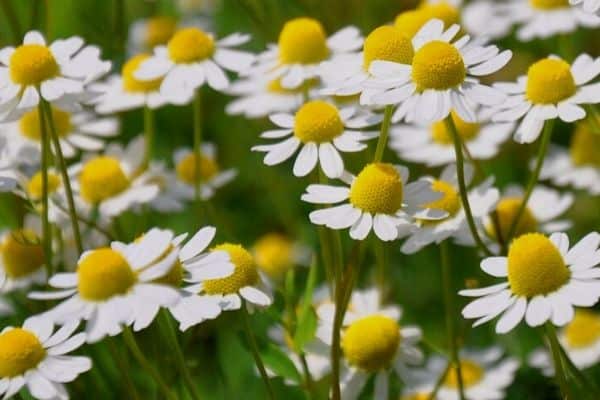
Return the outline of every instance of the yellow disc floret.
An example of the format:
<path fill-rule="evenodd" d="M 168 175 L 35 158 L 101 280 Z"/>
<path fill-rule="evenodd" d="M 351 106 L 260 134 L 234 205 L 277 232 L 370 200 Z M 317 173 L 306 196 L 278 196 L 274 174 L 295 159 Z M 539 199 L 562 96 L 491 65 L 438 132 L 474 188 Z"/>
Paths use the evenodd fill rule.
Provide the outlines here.
<path fill-rule="evenodd" d="M 262 236 L 254 245 L 254 253 L 257 266 L 270 277 L 274 279 L 281 279 L 294 264 L 293 253 L 293 242 L 283 235 L 276 233 L 273 233 Z"/>
<path fill-rule="evenodd" d="M 241 245 L 235 244 L 225 243 L 215 247 L 212 251 L 224 251 L 228 253 L 231 261 L 235 268 L 233 274 L 224 278 L 208 280 L 203 283 L 204 292 L 208 294 L 230 294 L 235 293 L 244 287 L 248 286 L 252 286 L 258 283 L 259 277 L 253 256 L 245 249 Z"/>
<path fill-rule="evenodd" d="M 45 259 L 42 245 L 39 237 L 34 231 L 27 229 L 22 229 L 8 232 L 4 238 L 0 246 L 4 271 L 9 278 L 18 279 L 29 275 L 39 270 L 45 264 Z"/>
<path fill-rule="evenodd" d="M 589 126 L 584 123 L 578 123 L 571 139 L 570 150 L 570 156 L 574 165 L 579 166 L 590 166 L 600 168 L 600 134 L 592 132 Z"/>
<path fill-rule="evenodd" d="M 436 200 L 423 205 L 422 208 L 428 208 L 442 210 L 446 211 L 450 217 L 456 214 L 461 209 L 461 202 L 457 191 L 450 183 L 440 180 L 434 180 L 432 183 L 431 188 L 434 192 L 441 193 L 442 197 Z"/>
<path fill-rule="evenodd" d="M 313 64 L 318 63 L 326 59 L 329 53 L 326 41 L 326 34 L 320 22 L 310 18 L 297 18 L 287 22 L 280 33 L 278 42 L 279 48 L 279 55 L 280 61 L 284 64 Z"/>
<path fill-rule="evenodd" d="M 41 199 L 43 195 L 43 185 L 42 172 L 38 170 L 27 183 L 27 192 L 29 196 L 32 200 L 37 201 Z M 53 172 L 48 171 L 48 189 L 47 187 L 48 194 L 54 194 L 59 187 L 61 183 L 61 179 L 59 175 Z"/>
<path fill-rule="evenodd" d="M 123 89 L 128 92 L 137 93 L 135 92 L 145 93 L 158 91 L 162 82 L 162 78 L 160 78 L 149 80 L 137 80 L 134 75 L 142 62 L 149 58 L 149 54 L 139 54 L 128 60 L 124 65 L 122 69 L 122 75 Z"/>
<path fill-rule="evenodd" d="M 147 19 L 146 25 L 144 41 L 147 49 L 151 49 L 159 45 L 163 45 L 167 43 L 175 33 L 177 25 L 177 21 L 175 18 L 166 16 L 158 16 Z"/>
<path fill-rule="evenodd" d="M 431 19 L 439 19 L 443 21 L 445 28 L 447 28 L 454 24 L 459 24 L 460 14 L 457 8 L 446 2 L 440 2 L 433 4 L 425 3 L 415 10 L 411 10 L 401 13 L 396 17 L 394 25 L 410 38 L 414 37 L 423 26 Z"/>
<path fill-rule="evenodd" d="M 21 134 L 25 137 L 32 140 L 39 141 L 41 140 L 42 134 L 40 124 L 40 117 L 37 107 L 22 116 L 19 121 L 19 129 Z M 72 131 L 71 114 L 52 106 L 52 116 L 57 135 L 60 137 L 65 137 Z"/>
<path fill-rule="evenodd" d="M 10 76 L 12 81 L 17 84 L 26 85 L 38 85 L 45 81 L 53 78 L 59 75 L 60 69 L 52 53 L 49 48 L 43 45 L 35 44 L 26 44 L 16 48 L 10 59 L 9 64 Z"/>
<path fill-rule="evenodd" d="M 356 367 L 369 372 L 375 372 L 389 367 L 392 363 L 397 352 L 401 339 L 400 331 L 398 323 L 394 320 L 386 316 L 380 315 L 372 315 L 360 319 L 352 323 L 343 334 L 341 345 L 344 355 L 350 364 Z"/>
<path fill-rule="evenodd" d="M 544 10 L 550 10 L 569 7 L 569 0 L 529 0 L 530 5 L 535 9 Z"/>
<path fill-rule="evenodd" d="M 600 341 L 600 316 L 597 314 L 587 310 L 580 310 L 582 309 L 576 311 L 574 318 L 565 328 L 563 334 L 567 345 L 572 348 L 584 348 L 595 344 Z"/>
<path fill-rule="evenodd" d="M 517 295 L 531 298 L 537 295 L 545 295 L 553 292 L 567 283 L 570 277 L 570 271 L 567 267 L 557 247 L 543 234 L 535 233 L 529 233 L 516 238 L 511 244 L 508 254 L 508 279 L 512 292 Z"/>
<path fill-rule="evenodd" d="M 295 88 L 287 88 L 281 85 L 281 78 L 277 78 L 267 83 L 267 90 L 272 93 L 281 94 L 300 94 L 305 93 L 312 89 L 316 87 L 319 83 L 318 79 L 308 79 L 304 81 L 301 85 Z"/>
<path fill-rule="evenodd" d="M 462 57 L 459 51 L 452 45 L 442 41 L 431 41 L 419 49 L 414 55 L 412 77 L 419 90 L 433 89 L 438 90 L 443 90 L 455 87 L 463 83 L 466 76 L 466 68 Z"/>
<path fill-rule="evenodd" d="M 215 50 L 215 46 L 213 38 L 208 34 L 198 28 L 191 27 L 179 30 L 168 42 L 168 51 L 170 59 L 174 62 L 184 64 L 202 61 L 212 56 Z"/>
<path fill-rule="evenodd" d="M 344 132 L 344 126 L 337 107 L 331 104 L 321 100 L 315 100 L 304 104 L 297 112 L 295 116 L 294 131 L 295 136 L 304 143 L 314 142 L 318 143 L 329 142 Z"/>
<path fill-rule="evenodd" d="M 363 68 L 367 71 L 372 61 L 377 60 L 388 61 L 403 64 L 411 64 L 414 55 L 414 51 L 411 40 L 398 29 L 392 26 L 381 26 L 372 31 L 367 37 L 364 42 L 363 59 Z"/>
<path fill-rule="evenodd" d="M 372 163 L 363 168 L 363 169 L 352 183 L 350 193 L 350 201 L 353 206 L 364 211 L 375 214 L 394 214 L 402 207 L 403 193 L 403 186 L 401 176 L 393 165 L 382 163 Z"/>
<path fill-rule="evenodd" d="M 504 240 L 508 240 L 510 229 L 516 217 L 522 202 L 522 198 L 518 197 L 508 197 L 501 199 L 497 205 L 496 211 L 498 219 L 498 223 L 501 236 Z M 526 207 L 523 212 L 515 229 L 514 237 L 517 237 L 527 233 L 537 232 L 538 222 L 528 206 Z M 490 224 L 486 229 L 491 236 L 495 238 L 496 234 L 494 226 Z"/>
<path fill-rule="evenodd" d="M 400 397 L 400 400 L 429 400 L 430 398 L 430 393 L 424 392 L 418 392 L 420 393 L 416 393 L 407 395 Z"/>
<path fill-rule="evenodd" d="M 46 356 L 46 352 L 40 341 L 36 335 L 29 331 L 21 328 L 15 328 L 0 334 L 0 379 L 16 377 L 22 375 L 26 372 L 36 367 Z"/>
<path fill-rule="evenodd" d="M 459 135 L 463 141 L 467 142 L 476 138 L 480 132 L 480 125 L 477 123 L 470 123 L 466 122 L 454 111 L 451 112 L 452 119 Z M 431 127 L 431 134 L 433 141 L 439 144 L 448 146 L 453 144 L 453 138 L 451 134 L 448 130 L 444 121 L 435 122 Z"/>
<path fill-rule="evenodd" d="M 123 256 L 118 252 L 109 248 L 100 248 L 91 251 L 79 262 L 77 270 L 79 295 L 83 298 L 90 301 L 104 301 L 119 295 L 124 295 L 133 287 L 137 280 L 136 274 Z"/>
<path fill-rule="evenodd" d="M 465 387 L 470 387 L 480 382 L 484 375 L 484 372 L 483 368 L 471 360 L 464 359 L 460 360 L 461 374 L 462 380 Z M 453 363 L 449 370 L 444 381 L 444 385 L 456 389 L 459 387 L 458 372 L 456 367 Z"/>
<path fill-rule="evenodd" d="M 531 65 L 528 70 L 526 90 L 526 98 L 535 104 L 556 104 L 574 95 L 577 89 L 569 64 L 563 60 L 546 58 Z"/>
<path fill-rule="evenodd" d="M 199 178 L 197 172 L 197 161 L 196 153 L 190 153 L 182 158 L 176 166 L 176 170 L 178 178 L 185 183 L 191 185 L 195 184 L 200 177 L 200 181 L 207 181 L 216 175 L 219 170 L 219 166 L 213 158 L 202 155 L 200 156 L 199 171 L 200 169 Z"/>
<path fill-rule="evenodd" d="M 95 204 L 114 196 L 125 190 L 129 185 L 129 181 L 123 170 L 119 161 L 115 158 L 108 156 L 99 156 L 87 162 L 83 167 L 79 177 L 81 196 L 88 202 Z"/>

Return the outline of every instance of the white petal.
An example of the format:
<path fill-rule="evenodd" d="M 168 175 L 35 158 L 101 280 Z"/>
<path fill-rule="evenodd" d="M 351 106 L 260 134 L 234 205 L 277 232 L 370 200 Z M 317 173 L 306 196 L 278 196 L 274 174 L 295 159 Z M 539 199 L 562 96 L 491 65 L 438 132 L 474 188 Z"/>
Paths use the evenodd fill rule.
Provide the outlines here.
<path fill-rule="evenodd" d="M 506 257 L 489 257 L 481 261 L 481 266 L 482 270 L 491 275 L 495 277 L 504 277 L 508 276 L 508 263 Z"/>
<path fill-rule="evenodd" d="M 520 323 L 525 314 L 527 306 L 527 299 L 523 297 L 519 297 L 515 303 L 506 311 L 498 321 L 496 328 L 496 333 L 503 334 L 508 332 Z"/>
<path fill-rule="evenodd" d="M 528 325 L 532 327 L 540 326 L 546 322 L 551 316 L 552 308 L 550 302 L 543 296 L 536 296 L 530 300 L 528 305 L 525 319 Z"/>
<path fill-rule="evenodd" d="M 317 163 L 319 158 L 318 153 L 318 148 L 315 143 L 311 142 L 304 145 L 300 151 L 295 161 L 293 168 L 293 174 L 298 177 L 302 177 L 308 175 L 315 167 Z"/>

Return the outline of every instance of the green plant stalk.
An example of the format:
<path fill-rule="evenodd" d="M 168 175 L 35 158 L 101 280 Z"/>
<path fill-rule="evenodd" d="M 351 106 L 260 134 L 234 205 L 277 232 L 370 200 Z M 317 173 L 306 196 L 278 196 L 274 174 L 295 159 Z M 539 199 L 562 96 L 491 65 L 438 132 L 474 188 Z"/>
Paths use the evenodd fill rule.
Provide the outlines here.
<path fill-rule="evenodd" d="M 551 353 L 552 355 L 555 372 L 555 377 L 559 386 L 563 399 L 568 400 L 574 400 L 575 398 L 571 394 L 561 356 L 560 344 L 556 335 L 556 331 L 550 321 L 545 324 L 546 330 L 546 334 Z"/>
<path fill-rule="evenodd" d="M 113 337 L 109 337 L 107 341 L 108 347 L 112 357 L 115 361 L 119 369 L 121 369 L 123 374 L 124 379 L 126 388 L 129 396 L 134 400 L 138 400 L 140 397 L 134 385 L 131 377 L 130 370 L 127 360 L 118 349 L 116 343 L 117 338 Z"/>
<path fill-rule="evenodd" d="M 244 303 L 241 308 L 241 312 L 243 316 L 244 323 L 244 327 L 248 340 L 255 363 L 258 369 L 265 386 L 268 396 L 272 400 L 276 399 L 275 398 L 274 392 L 267 372 L 259 352 L 256 340 L 251 327 L 250 320 L 248 313 L 246 309 L 246 304 Z"/>
<path fill-rule="evenodd" d="M 444 120 L 447 129 L 451 134 L 453 139 L 455 151 L 457 168 L 457 174 L 459 186 L 459 191 L 469 228 L 475 242 L 480 249 L 488 256 L 492 255 L 492 253 L 482 240 L 479 234 L 473 217 L 471 208 L 468 197 L 467 185 L 465 181 L 464 166 L 464 158 L 462 146 L 462 140 L 450 115 Z"/>
<path fill-rule="evenodd" d="M 432 391 L 428 396 L 428 400 L 435 400 L 437 395 L 437 394 L 441 388 L 450 370 L 452 365 L 452 361 L 449 361 L 446 367 L 436 382 L 434 387 Z"/>
<path fill-rule="evenodd" d="M 587 388 L 592 395 L 594 399 L 600 398 L 600 390 L 594 381 L 590 380 L 573 362 L 563 347 L 564 346 L 559 346 L 562 358 L 564 362 L 566 367 L 572 374 L 583 386 Z"/>
<path fill-rule="evenodd" d="M 202 151 L 201 153 L 202 129 L 202 107 L 201 88 L 197 88 L 193 102 L 193 140 L 195 157 L 194 192 L 194 197 L 196 202 L 200 202 L 200 193 L 201 179 L 200 172 Z"/>
<path fill-rule="evenodd" d="M 49 151 L 50 152 L 47 126 L 45 122 L 43 104 L 41 101 L 38 105 L 38 112 L 40 124 L 41 136 L 41 161 L 42 183 L 42 221 L 43 243 L 46 271 L 49 279 L 52 274 L 52 233 L 48 214 L 49 208 L 48 185 Z"/>
<path fill-rule="evenodd" d="M 393 105 L 387 105 L 384 110 L 384 118 L 382 122 L 381 129 L 376 148 L 373 162 L 377 163 L 382 161 L 385 150 L 387 145 L 392 116 L 393 114 Z"/>
<path fill-rule="evenodd" d="M 387 249 L 386 242 L 382 241 L 375 237 L 375 242 L 374 244 L 375 248 L 376 270 L 376 277 L 377 285 L 379 289 L 380 301 L 383 304 L 385 298 L 387 293 L 387 284 L 386 286 L 387 278 L 387 267 Z"/>
<path fill-rule="evenodd" d="M 588 114 L 587 120 L 589 124 L 592 131 L 593 132 L 597 134 L 600 134 L 600 110 L 599 112 L 595 105 L 587 105 L 589 106 L 585 107 Z"/>
<path fill-rule="evenodd" d="M 510 226 L 507 236 L 504 241 L 508 244 L 515 234 L 521 218 L 526 208 L 534 188 L 537 184 L 539 177 L 549 146 L 555 121 L 554 119 L 545 122 L 540 145 L 539 146 L 536 163 L 534 169 L 527 185 L 525 194 L 515 217 Z"/>
<path fill-rule="evenodd" d="M 143 110 L 144 131 L 145 137 L 145 152 L 144 159 L 143 163 L 141 167 L 141 172 L 147 169 L 151 161 L 153 156 L 153 152 L 155 137 L 155 123 L 154 118 L 153 111 L 150 107 L 146 105 Z"/>

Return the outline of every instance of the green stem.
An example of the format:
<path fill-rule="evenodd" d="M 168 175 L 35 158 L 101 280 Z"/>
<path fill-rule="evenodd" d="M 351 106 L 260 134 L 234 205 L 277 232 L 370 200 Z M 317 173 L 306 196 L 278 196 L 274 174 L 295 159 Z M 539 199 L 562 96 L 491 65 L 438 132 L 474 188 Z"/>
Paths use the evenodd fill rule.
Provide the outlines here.
<path fill-rule="evenodd" d="M 200 202 L 200 189 L 201 179 L 200 174 L 201 160 L 202 122 L 202 105 L 201 90 L 199 87 L 196 92 L 193 102 L 193 129 L 195 161 L 195 175 L 194 173 L 195 180 L 194 184 L 195 196 L 195 201 Z"/>
<path fill-rule="evenodd" d="M 274 400 L 275 398 L 274 392 L 267 372 L 259 352 L 256 340 L 251 327 L 249 315 L 245 304 L 242 304 L 241 311 L 243 317 L 244 323 L 244 327 L 248 340 L 255 363 L 258 369 L 262 379 L 265 385 L 268 395 L 271 400 Z"/>
<path fill-rule="evenodd" d="M 44 115 L 43 103 L 41 101 L 38 105 L 38 113 L 40 122 L 41 138 L 41 161 L 42 183 L 42 220 L 43 242 L 46 270 L 49 279 L 52 274 L 52 234 L 48 215 L 49 207 L 48 184 L 49 152 L 50 153 L 48 133 Z"/>
<path fill-rule="evenodd" d="M 143 164 L 140 168 L 141 172 L 147 169 L 152 159 L 153 153 L 155 134 L 155 126 L 153 112 L 151 108 L 146 105 L 144 108 L 143 113 L 145 141 L 145 152 Z"/>
<path fill-rule="evenodd" d="M 447 241 L 443 241 L 440 245 L 443 284 L 444 288 L 444 297 L 447 335 L 449 340 L 451 360 L 456 370 L 459 396 L 461 400 L 465 400 L 464 389 L 464 384 L 462 375 L 462 371 L 459 353 L 459 347 L 455 322 L 455 314 L 454 293 L 452 282 L 452 274 L 448 243 Z"/>
<path fill-rule="evenodd" d="M 504 241 L 508 244 L 515 234 L 521 218 L 527 206 L 530 197 L 538 181 L 539 177 L 548 149 L 550 143 L 555 120 L 553 119 L 545 122 L 544 128 L 538 152 L 536 164 L 528 183 L 525 194 L 515 217 L 510 226 L 507 236 Z"/>
<path fill-rule="evenodd" d="M 382 162 L 384 152 L 387 144 L 393 111 L 393 105 L 389 105 L 385 107 L 384 114 L 384 118 L 382 122 L 381 129 L 374 157 L 374 162 Z"/>
<path fill-rule="evenodd" d="M 112 241 L 114 240 L 113 236 L 108 230 L 104 229 L 91 219 L 86 218 L 79 215 L 77 215 L 77 219 L 84 224 L 100 233 L 105 236 L 108 240 Z M 55 206 L 65 213 L 68 213 L 68 210 L 66 208 L 59 204 L 55 204 Z"/>
<path fill-rule="evenodd" d="M 380 302 L 383 304 L 386 294 L 387 287 L 386 283 L 388 278 L 386 274 L 387 260 L 387 248 L 386 243 L 376 238 L 375 241 L 375 251 L 377 283 L 379 290 Z"/>
<path fill-rule="evenodd" d="M 588 114 L 587 120 L 590 127 L 592 131 L 593 132 L 600 135 L 600 113 L 596 107 L 595 105 L 587 105 L 589 106 L 585 107 Z"/>
<path fill-rule="evenodd" d="M 455 149 L 459 189 L 461 200 L 470 231 L 478 247 L 488 256 L 492 255 L 492 253 L 482 240 L 480 236 L 472 214 L 472 212 L 468 197 L 467 186 L 465 182 L 464 165 L 464 158 L 462 146 L 462 140 L 450 115 L 444 120 L 447 130 L 452 134 Z"/>
<path fill-rule="evenodd" d="M 554 327 L 549 321 L 546 325 L 546 333 L 554 364 L 555 374 L 561 393 L 563 399 L 568 400 L 574 400 L 575 398 L 571 394 L 561 356 L 560 344 L 558 340 Z"/>
<path fill-rule="evenodd" d="M 315 393 L 315 385 L 304 353 L 297 354 L 300 359 L 303 371 L 305 378 L 305 383 L 308 393 L 308 397 L 311 399 L 316 399 L 317 397 Z"/>
<path fill-rule="evenodd" d="M 124 357 L 117 347 L 116 340 L 118 340 L 114 337 L 109 337 L 107 341 L 109 350 L 118 367 L 122 372 L 128 394 L 133 400 L 137 400 L 140 398 L 134 385 L 130 374 L 130 370 L 127 359 Z"/>
<path fill-rule="evenodd" d="M 559 346 L 562 358 L 564 362 L 566 367 L 581 384 L 591 393 L 593 398 L 596 399 L 600 398 L 600 390 L 594 381 L 590 380 L 573 362 L 563 347 Z"/>
<path fill-rule="evenodd" d="M 437 395 L 437 394 L 441 388 L 447 376 L 450 371 L 452 364 L 453 363 L 449 361 L 446 367 L 436 382 L 434 387 L 432 391 L 428 396 L 428 400 L 435 400 Z"/>

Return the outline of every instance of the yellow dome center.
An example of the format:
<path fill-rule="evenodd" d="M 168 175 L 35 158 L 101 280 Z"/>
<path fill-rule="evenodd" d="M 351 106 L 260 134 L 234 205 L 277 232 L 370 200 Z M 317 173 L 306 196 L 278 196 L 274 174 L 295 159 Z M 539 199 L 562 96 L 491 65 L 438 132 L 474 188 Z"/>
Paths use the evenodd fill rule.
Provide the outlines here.
<path fill-rule="evenodd" d="M 569 64 L 562 60 L 546 58 L 531 65 L 528 70 L 526 90 L 526 96 L 533 104 L 556 104 L 574 95 L 577 89 Z"/>
<path fill-rule="evenodd" d="M 90 301 L 104 301 L 116 296 L 126 294 L 133 286 L 137 280 L 136 275 L 127 261 L 121 254 L 109 248 L 100 248 L 90 252 L 79 262 L 77 270 L 79 295 L 83 298 Z"/>
<path fill-rule="evenodd" d="M 257 266 L 270 277 L 274 279 L 279 279 L 283 278 L 287 271 L 292 268 L 294 263 L 293 254 L 293 244 L 286 236 L 275 233 L 262 236 L 254 245 L 254 253 Z"/>
<path fill-rule="evenodd" d="M 27 229 L 22 229 L 8 232 L 5 236 L 3 241 L 0 246 L 4 270 L 7 276 L 14 279 L 18 279 L 34 273 L 44 265 L 45 260 L 43 248 L 40 243 L 40 239 L 34 231 Z"/>
<path fill-rule="evenodd" d="M 544 10 L 549 10 L 569 7 L 569 0 L 529 0 L 530 5 L 535 9 Z"/>
<path fill-rule="evenodd" d="M 236 293 L 245 286 L 252 286 L 258 283 L 259 277 L 256 267 L 255 261 L 250 253 L 240 245 L 227 243 L 215 246 L 214 251 L 224 251 L 228 253 L 230 257 L 230 261 L 234 264 L 235 268 L 233 274 L 224 278 L 208 280 L 203 283 L 204 292 L 208 294 L 229 294 Z"/>
<path fill-rule="evenodd" d="M 27 191 L 29 196 L 32 200 L 36 201 L 41 199 L 43 195 L 43 185 L 42 172 L 38 170 L 27 183 Z M 61 179 L 59 175 L 48 170 L 48 189 L 47 187 L 48 194 L 52 194 L 56 192 L 59 187 L 61 183 Z"/>
<path fill-rule="evenodd" d="M 304 104 L 297 112 L 295 116 L 294 131 L 295 136 L 304 143 L 313 142 L 320 143 L 329 142 L 344 132 L 344 126 L 338 110 L 334 105 L 321 100 L 315 100 Z"/>
<path fill-rule="evenodd" d="M 318 79 L 308 79 L 304 81 L 301 85 L 297 87 L 292 89 L 283 87 L 281 83 L 281 79 L 278 78 L 271 81 L 267 84 L 267 90 L 272 93 L 281 94 L 300 94 L 304 93 L 309 90 L 315 88 L 319 83 Z"/>
<path fill-rule="evenodd" d="M 414 37 L 423 26 L 431 19 L 439 19 L 443 21 L 445 28 L 447 28 L 454 24 L 458 24 L 460 21 L 460 14 L 457 8 L 446 2 L 440 2 L 435 4 L 423 4 L 417 9 L 404 12 L 398 15 L 395 20 L 395 26 L 410 38 Z"/>
<path fill-rule="evenodd" d="M 459 135 L 463 141 L 468 142 L 476 138 L 480 132 L 480 125 L 477 123 L 468 123 L 461 119 L 455 111 L 451 112 L 452 119 Z M 453 145 L 453 138 L 451 134 L 448 130 L 444 121 L 435 122 L 431 127 L 431 135 L 434 142 L 443 145 Z"/>
<path fill-rule="evenodd" d="M 196 161 L 196 153 L 190 153 L 182 158 L 180 162 L 176 165 L 176 170 L 178 178 L 185 183 L 193 186 L 198 180 Z M 199 165 L 200 173 L 199 175 L 200 181 L 206 181 L 212 178 L 218 173 L 219 169 L 218 165 L 214 159 L 201 155 Z"/>
<path fill-rule="evenodd" d="M 459 51 L 452 45 L 442 41 L 431 41 L 419 49 L 414 55 L 412 67 L 413 67 L 412 76 L 419 90 L 433 89 L 438 90 L 443 90 L 455 87 L 463 83 L 466 76 L 466 68 L 462 57 Z"/>
<path fill-rule="evenodd" d="M 508 197 L 500 200 L 497 206 L 496 210 L 498 218 L 498 223 L 501 235 L 504 240 L 508 240 L 509 231 L 516 217 L 522 202 L 522 198 L 518 197 Z M 523 212 L 515 229 L 514 237 L 518 237 L 524 234 L 529 233 L 536 232 L 538 227 L 538 222 L 528 206 L 526 207 Z M 491 236 L 495 238 L 496 233 L 492 223 L 485 228 Z"/>
<path fill-rule="evenodd" d="M 567 283 L 570 277 L 570 271 L 567 267 L 557 247 L 543 234 L 535 233 L 529 233 L 514 239 L 510 246 L 508 254 L 508 279 L 512 292 L 517 295 L 531 298 L 537 295 L 544 295 L 555 291 Z"/>
<path fill-rule="evenodd" d="M 15 328 L 0 334 L 0 379 L 6 378 L 10 378 L 22 375 L 27 371 L 36 367 L 46 356 L 46 352 L 36 335 L 29 331 L 21 328 Z"/>
<path fill-rule="evenodd" d="M 398 29 L 392 26 L 381 26 L 372 31 L 365 40 L 363 52 L 363 68 L 367 71 L 372 61 L 377 60 L 388 61 L 403 64 L 411 65 L 414 54 L 414 51 L 411 40 Z"/>
<path fill-rule="evenodd" d="M 433 180 L 431 187 L 434 192 L 441 193 L 442 197 L 436 200 L 423 205 L 424 208 L 428 208 L 442 210 L 446 211 L 449 214 L 448 218 L 454 215 L 461 209 L 461 202 L 457 190 L 450 184 L 444 181 L 438 180 Z"/>
<path fill-rule="evenodd" d="M 398 323 L 389 317 L 381 315 L 372 315 L 360 319 L 354 322 L 344 331 L 341 346 L 345 357 L 350 364 L 363 370 L 370 372 L 375 372 L 390 367 L 393 361 L 399 346 L 401 339 L 400 331 Z"/>
<path fill-rule="evenodd" d="M 15 52 L 10 56 L 9 67 L 11 80 L 16 84 L 27 85 L 38 85 L 47 80 L 55 77 L 59 75 L 60 69 L 52 53 L 49 48 L 43 45 L 35 44 L 26 44 L 16 48 Z"/>
<path fill-rule="evenodd" d="M 119 161 L 115 158 L 107 156 L 99 156 L 87 162 L 83 167 L 79 177 L 81 196 L 88 202 L 95 204 L 114 196 L 122 192 L 129 186 L 129 182 L 123 170 Z"/>
<path fill-rule="evenodd" d="M 179 30 L 168 42 L 168 51 L 170 59 L 176 63 L 182 64 L 202 61 L 212 56 L 215 50 L 215 46 L 213 38 L 203 31 L 197 28 L 192 27 Z"/>
<path fill-rule="evenodd" d="M 465 387 L 470 387 L 480 382 L 484 375 L 484 369 L 476 363 L 470 360 L 465 359 L 460 361 L 461 373 L 462 380 Z M 449 370 L 444 381 L 445 386 L 455 389 L 459 388 L 458 377 L 458 372 L 454 363 Z"/>
<path fill-rule="evenodd" d="M 32 140 L 39 141 L 41 140 L 42 134 L 40 124 L 40 117 L 37 107 L 22 116 L 19 121 L 19 129 L 21 134 L 25 137 Z M 61 110 L 55 107 L 51 107 L 52 115 L 57 135 L 60 137 L 65 137 L 72 132 L 71 116 L 70 113 Z"/>
<path fill-rule="evenodd" d="M 592 345 L 599 341 L 600 341 L 600 316 L 590 311 L 584 310 L 577 310 L 574 319 L 564 328 L 564 337 L 568 346 L 572 348 L 584 348 Z"/>
<path fill-rule="evenodd" d="M 159 17 L 154 17 L 147 20 L 144 41 L 147 48 L 150 49 L 154 48 L 155 46 L 167 44 L 176 31 L 177 21 L 175 18 L 166 16 L 157 16 Z"/>
<path fill-rule="evenodd" d="M 403 193 L 403 186 L 400 174 L 393 165 L 382 163 L 373 163 L 366 165 L 353 182 L 351 186 L 350 195 L 350 201 L 352 205 L 366 212 L 377 214 L 394 214 L 402 207 Z"/>
<path fill-rule="evenodd" d="M 149 54 L 140 54 L 133 57 L 126 62 L 122 68 L 122 75 L 123 89 L 128 92 L 136 93 L 138 92 L 145 93 L 158 91 L 162 82 L 162 78 L 160 78 L 149 80 L 138 80 L 133 76 L 143 61 L 149 58 Z"/>
<path fill-rule="evenodd" d="M 329 54 L 329 50 L 326 41 L 326 34 L 321 23 L 316 20 L 309 18 L 297 18 L 286 22 L 280 34 L 278 42 L 279 48 L 279 57 L 282 64 L 313 64 L 318 63 L 326 59 Z"/>
<path fill-rule="evenodd" d="M 571 159 L 574 165 L 579 166 L 592 166 L 600 169 L 600 134 L 594 133 L 590 130 L 589 126 L 585 123 L 578 123 L 571 139 L 570 150 Z"/>

